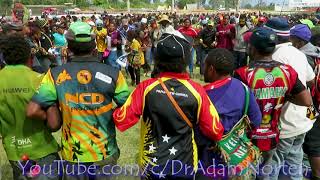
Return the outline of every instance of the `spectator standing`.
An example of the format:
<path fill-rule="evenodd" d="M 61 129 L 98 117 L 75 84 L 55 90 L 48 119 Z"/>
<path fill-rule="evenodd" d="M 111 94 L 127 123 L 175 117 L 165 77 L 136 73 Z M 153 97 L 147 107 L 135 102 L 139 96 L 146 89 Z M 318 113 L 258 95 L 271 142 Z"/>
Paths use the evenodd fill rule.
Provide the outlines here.
<path fill-rule="evenodd" d="M 58 54 L 55 59 L 56 59 L 56 61 L 57 65 L 61 65 L 66 62 L 63 61 L 63 59 L 65 59 L 66 50 L 67 42 L 65 38 L 64 31 L 65 33 L 64 27 L 61 25 L 57 25 L 57 33 L 56 31 L 53 35 L 54 49 L 55 47 Z"/>
<path fill-rule="evenodd" d="M 232 53 L 225 49 L 218 48 L 210 51 L 205 61 L 205 69 L 204 78 L 207 83 L 204 87 L 210 99 L 217 109 L 220 118 L 224 128 L 224 135 L 227 135 L 232 129 L 242 118 L 244 114 L 246 105 L 248 102 L 248 112 L 247 112 L 250 122 L 251 128 L 257 128 L 260 126 L 262 117 L 260 110 L 253 93 L 249 90 L 249 99 L 247 103 L 246 96 L 246 88 L 244 84 L 237 79 L 230 77 L 234 70 L 234 58 Z M 210 168 L 210 173 L 218 171 L 219 164 L 227 166 L 219 154 L 208 150 L 215 144 L 200 135 L 198 144 L 199 150 L 199 157 L 202 164 L 207 168 L 208 168 L 212 165 L 217 168 Z M 224 170 L 225 174 L 220 174 L 213 177 L 217 178 L 230 177 L 233 175 L 228 176 L 228 173 L 232 173 L 225 167 Z M 209 172 L 206 176 L 210 177 Z M 214 159 L 214 164 L 212 163 L 212 159 Z M 200 177 L 196 178 L 200 180 Z"/>
<path fill-rule="evenodd" d="M 236 69 L 243 66 L 247 65 L 246 43 L 244 41 L 243 36 L 249 29 L 246 24 L 246 18 L 244 14 L 240 15 L 239 22 L 235 27 L 235 35 L 233 53 L 235 57 L 235 65 Z"/>
<path fill-rule="evenodd" d="M 205 59 L 210 50 L 214 49 L 216 45 L 215 38 L 216 32 L 214 28 L 214 25 L 212 21 L 209 21 L 207 25 L 201 30 L 199 34 L 201 50 L 200 50 L 199 54 L 196 55 L 200 57 L 200 74 L 203 75 L 204 73 L 204 69 Z"/>
<path fill-rule="evenodd" d="M 142 41 L 142 40 L 144 36 L 144 32 L 142 31 L 136 30 L 138 31 L 130 31 L 128 34 L 128 40 L 130 44 L 130 54 L 128 58 L 129 63 L 128 70 L 129 71 L 132 82 L 130 83 L 133 85 L 138 85 L 140 82 L 140 68 L 145 64 L 145 60 L 144 53 L 146 46 L 143 46 Z"/>
<path fill-rule="evenodd" d="M 236 70 L 235 75 L 251 88 L 255 95 L 258 104 L 262 113 L 262 122 L 259 127 L 250 132 L 250 137 L 252 141 L 262 152 L 263 161 L 261 169 L 265 169 L 259 172 L 258 179 L 269 179 L 273 169 L 270 166 L 278 144 L 279 143 L 280 127 L 279 123 L 280 119 L 281 109 L 285 102 L 285 98 L 289 98 L 291 102 L 301 106 L 311 106 L 311 97 L 305 87 L 299 79 L 296 71 L 291 66 L 283 64 L 272 59 L 272 54 L 275 49 L 277 38 L 276 34 L 271 30 L 264 28 L 257 28 L 253 33 L 250 39 L 249 46 L 249 54 L 251 61 L 249 65 Z"/>
<path fill-rule="evenodd" d="M 273 157 L 273 166 L 279 166 L 285 163 L 290 167 L 290 171 L 295 170 L 294 174 L 287 173 L 284 175 L 292 179 L 302 179 L 303 177 L 302 165 L 303 157 L 303 153 L 302 146 L 305 138 L 305 134 L 312 128 L 314 121 L 310 120 L 311 116 L 307 116 L 307 107 L 297 105 L 290 102 L 287 102 L 283 105 L 280 117 L 281 128 L 280 135 L 280 141 L 278 145 L 274 156 Z M 278 39 L 278 43 L 272 57 L 276 61 L 281 63 L 290 65 L 298 74 L 298 78 L 302 83 L 304 87 L 307 87 L 307 83 L 314 80 L 315 75 L 312 68 L 307 61 L 306 55 L 291 45 L 289 41 L 290 31 L 289 25 L 286 19 L 276 17 L 269 20 L 268 21 L 265 26 L 277 33 Z M 280 170 L 278 167 L 271 179 L 278 179 L 278 175 Z M 289 169 L 285 169 L 285 173 L 289 171 Z"/>
<path fill-rule="evenodd" d="M 96 26 L 93 31 L 96 36 L 96 40 L 98 55 L 99 60 L 102 62 L 103 62 L 107 63 L 105 58 L 104 60 L 103 55 L 104 53 L 107 49 L 107 37 L 108 33 L 106 28 L 103 27 L 103 21 L 99 19 L 96 22 Z"/>
<path fill-rule="evenodd" d="M 120 106 L 124 103 L 129 94 L 127 85 L 125 79 L 120 71 L 107 65 L 102 64 L 97 58 L 91 55 L 96 46 L 94 36 L 91 32 L 91 28 L 87 23 L 81 22 L 74 22 L 70 27 L 66 35 L 69 50 L 74 53 L 71 62 L 51 69 L 47 73 L 42 81 L 38 91 L 36 92 L 28 106 L 29 115 L 32 117 L 38 117 L 38 112 L 51 107 L 55 102 L 59 102 L 60 107 L 63 120 L 61 143 L 62 149 L 62 157 L 65 161 L 64 166 L 66 172 L 72 172 L 71 175 L 66 174 L 66 179 L 87 179 L 91 178 L 102 179 L 109 179 L 105 173 L 110 173 L 110 169 L 104 169 L 108 165 L 115 165 L 119 156 L 119 150 L 116 139 L 115 127 L 111 117 L 113 105 L 113 101 Z M 94 172 L 90 170 L 83 173 L 84 169 L 71 169 L 75 166 L 84 166 L 86 170 L 93 165 L 95 166 Z"/>
<path fill-rule="evenodd" d="M 119 64 L 116 61 L 118 57 L 117 50 L 119 48 L 121 48 L 121 37 L 119 33 L 116 29 L 116 28 L 115 24 L 111 22 L 109 25 L 108 34 L 108 48 L 110 52 L 110 53 L 107 60 L 108 64 L 112 64 L 110 65 L 120 70 L 121 68 Z"/>
<path fill-rule="evenodd" d="M 318 59 L 320 59 L 320 48 L 315 46 L 310 43 L 311 36 L 311 31 L 307 25 L 299 24 L 295 26 L 290 30 L 290 40 L 292 43 L 292 45 L 298 49 L 306 55 L 309 63 L 317 75 L 315 79 L 316 81 L 318 78 L 318 69 L 315 68 L 318 66 Z M 308 158 L 312 169 L 312 179 L 319 179 L 320 175 L 320 153 L 319 151 L 320 147 L 320 143 L 319 134 L 320 130 L 319 117 L 318 117 L 312 128 L 306 135 L 303 147 L 304 153 L 308 154 Z M 317 86 L 313 87 L 312 86 L 313 100 L 316 109 L 318 110 L 319 104 L 319 88 Z"/>
<path fill-rule="evenodd" d="M 195 39 L 198 35 L 198 33 L 192 26 L 190 19 L 188 19 L 188 18 L 184 20 L 184 23 L 182 27 L 178 29 L 179 32 L 186 36 L 186 37 L 191 45 L 191 56 L 189 58 L 189 72 L 191 76 L 192 77 L 193 77 L 193 73 L 194 55 L 195 51 L 193 47 L 194 45 L 194 41 Z"/>
<path fill-rule="evenodd" d="M 0 88 L 0 98 L 1 102 L 0 113 L 0 134 L 2 137 L 2 142 L 7 156 L 13 170 L 13 179 L 17 180 L 30 178 L 33 175 L 39 175 L 38 179 L 48 179 L 59 180 L 58 164 L 53 162 L 60 159 L 58 152 L 59 150 L 58 144 L 54 138 L 51 131 L 57 131 L 61 125 L 59 119 L 56 124 L 52 124 L 52 119 L 55 121 L 60 118 L 57 107 L 53 106 L 47 109 L 47 112 L 39 110 L 40 118 L 36 119 L 27 117 L 26 105 L 28 104 L 39 85 L 43 76 L 31 70 L 32 61 L 31 56 L 31 47 L 22 35 L 14 34 L 8 35 L 0 40 L 0 49 L 7 64 L 0 72 L 1 87 Z M 42 173 L 31 174 L 27 166 L 31 167 L 36 164 L 42 167 L 51 165 L 51 176 L 47 177 Z M 23 168 L 21 164 L 26 163 Z"/>
<path fill-rule="evenodd" d="M 235 33 L 235 30 L 233 25 L 229 23 L 229 16 L 225 15 L 218 25 L 217 26 L 216 28 L 217 46 L 215 47 L 219 48 L 223 48 L 227 49 L 231 51 L 233 50 L 233 41 Z"/>
<path fill-rule="evenodd" d="M 141 138 L 142 146 L 139 158 L 139 163 L 142 169 L 146 169 L 143 179 L 158 179 L 163 178 L 168 180 L 175 179 L 193 179 L 193 174 L 197 169 L 198 160 L 197 155 L 197 148 L 194 137 L 194 131 L 193 127 L 199 126 L 202 133 L 213 141 L 221 140 L 223 128 L 219 120 L 218 114 L 201 86 L 191 80 L 186 72 L 186 67 L 188 63 L 187 57 L 189 56 L 191 47 L 187 40 L 171 34 L 164 34 L 158 44 L 155 66 L 161 72 L 156 77 L 145 81 L 138 85 L 126 102 L 123 107 L 116 109 L 113 115 L 116 125 L 119 130 L 124 131 L 137 123 L 142 115 L 143 116 Z M 179 168 L 173 162 L 175 159 L 184 165 L 188 165 L 189 169 L 174 173 L 171 169 Z M 166 103 L 166 106 L 161 105 Z"/>

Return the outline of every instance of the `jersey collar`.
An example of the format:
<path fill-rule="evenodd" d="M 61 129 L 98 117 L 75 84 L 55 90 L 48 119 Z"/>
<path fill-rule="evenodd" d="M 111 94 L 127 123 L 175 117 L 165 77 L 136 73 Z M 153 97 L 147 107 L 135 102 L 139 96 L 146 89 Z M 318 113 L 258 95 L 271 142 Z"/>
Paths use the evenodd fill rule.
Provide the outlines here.
<path fill-rule="evenodd" d="M 218 88 L 226 84 L 231 81 L 231 77 L 230 77 L 220 80 L 214 82 L 204 86 L 204 89 L 207 90 L 211 90 L 215 88 Z"/>
<path fill-rule="evenodd" d="M 170 78 L 183 79 L 190 79 L 189 75 L 187 74 L 189 73 L 179 73 L 167 72 L 164 72 L 160 73 L 159 77 L 166 77 Z"/>

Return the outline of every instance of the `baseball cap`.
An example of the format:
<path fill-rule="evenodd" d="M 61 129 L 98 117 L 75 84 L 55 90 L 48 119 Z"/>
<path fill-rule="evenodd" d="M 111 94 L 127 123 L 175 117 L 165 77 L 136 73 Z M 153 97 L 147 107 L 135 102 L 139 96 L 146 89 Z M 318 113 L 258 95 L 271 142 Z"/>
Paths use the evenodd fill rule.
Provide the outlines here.
<path fill-rule="evenodd" d="M 71 24 L 68 31 L 66 35 L 66 39 L 71 40 L 77 42 L 89 42 L 96 38 L 93 36 L 95 35 L 91 34 L 91 26 L 84 22 L 78 21 Z"/>
<path fill-rule="evenodd" d="M 103 21 L 99 19 L 97 20 L 96 21 L 96 26 L 98 27 L 102 27 L 103 25 Z"/>
<path fill-rule="evenodd" d="M 147 24 L 146 23 L 148 22 L 147 18 L 143 18 L 141 19 L 141 23 Z"/>
<path fill-rule="evenodd" d="M 311 31 L 307 25 L 303 24 L 299 24 L 297 25 L 296 25 L 290 29 L 290 36 L 294 36 L 299 38 L 308 42 L 310 41 L 311 37 L 312 36 Z"/>
<path fill-rule="evenodd" d="M 204 19 L 200 22 L 204 25 L 208 23 L 209 22 L 205 19 Z"/>
<path fill-rule="evenodd" d="M 277 34 L 273 31 L 267 28 L 261 27 L 262 28 L 257 28 L 257 29 L 253 31 L 252 35 L 251 35 L 249 43 L 258 50 L 260 50 L 266 52 L 272 52 L 274 49 L 276 45 L 277 41 Z"/>
<path fill-rule="evenodd" d="M 169 63 L 167 64 L 173 63 L 173 64 L 181 62 L 181 58 L 185 58 L 185 57 L 189 56 L 191 47 L 189 42 L 185 39 L 179 37 L 173 34 L 164 33 L 158 42 L 157 47 L 157 56 L 158 56 L 161 63 Z"/>
<path fill-rule="evenodd" d="M 289 36 L 290 34 L 290 27 L 288 23 L 288 20 L 283 18 L 278 17 L 274 17 L 274 18 L 269 19 L 265 25 L 265 27 L 269 28 L 270 29 L 275 32 L 278 36 Z"/>
<path fill-rule="evenodd" d="M 261 16 L 258 18 L 258 22 L 261 22 L 266 23 L 267 22 L 267 18 L 263 16 Z"/>

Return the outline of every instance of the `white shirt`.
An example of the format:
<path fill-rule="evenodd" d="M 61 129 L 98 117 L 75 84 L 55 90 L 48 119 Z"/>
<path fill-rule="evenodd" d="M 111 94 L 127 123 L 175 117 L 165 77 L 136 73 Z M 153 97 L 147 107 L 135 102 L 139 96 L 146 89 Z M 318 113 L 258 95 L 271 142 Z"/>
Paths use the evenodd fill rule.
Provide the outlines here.
<path fill-rule="evenodd" d="M 290 138 L 308 132 L 312 127 L 314 122 L 306 117 L 307 111 L 307 107 L 299 106 L 289 102 L 286 102 L 282 108 L 280 119 L 280 123 L 281 127 L 280 136 L 281 139 Z M 314 79 L 315 75 L 312 68 L 308 63 L 306 55 L 299 50 L 292 46 L 291 43 L 286 43 L 282 44 L 276 45 L 276 49 L 272 57 L 276 61 L 292 66 L 297 73 L 299 79 L 306 88 L 306 82 L 310 81 Z"/>

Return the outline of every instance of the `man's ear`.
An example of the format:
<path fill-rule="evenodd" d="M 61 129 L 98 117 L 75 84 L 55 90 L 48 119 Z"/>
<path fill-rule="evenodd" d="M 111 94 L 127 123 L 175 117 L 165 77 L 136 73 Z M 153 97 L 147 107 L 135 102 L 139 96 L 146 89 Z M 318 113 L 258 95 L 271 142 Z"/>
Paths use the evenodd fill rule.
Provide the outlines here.
<path fill-rule="evenodd" d="M 32 68 L 33 62 L 32 63 L 33 59 L 33 55 L 30 55 L 28 59 L 29 60 L 27 60 L 25 65 L 29 67 L 30 68 Z"/>
<path fill-rule="evenodd" d="M 212 65 L 211 64 L 209 70 L 213 73 L 215 74 L 216 72 L 215 67 Z"/>

